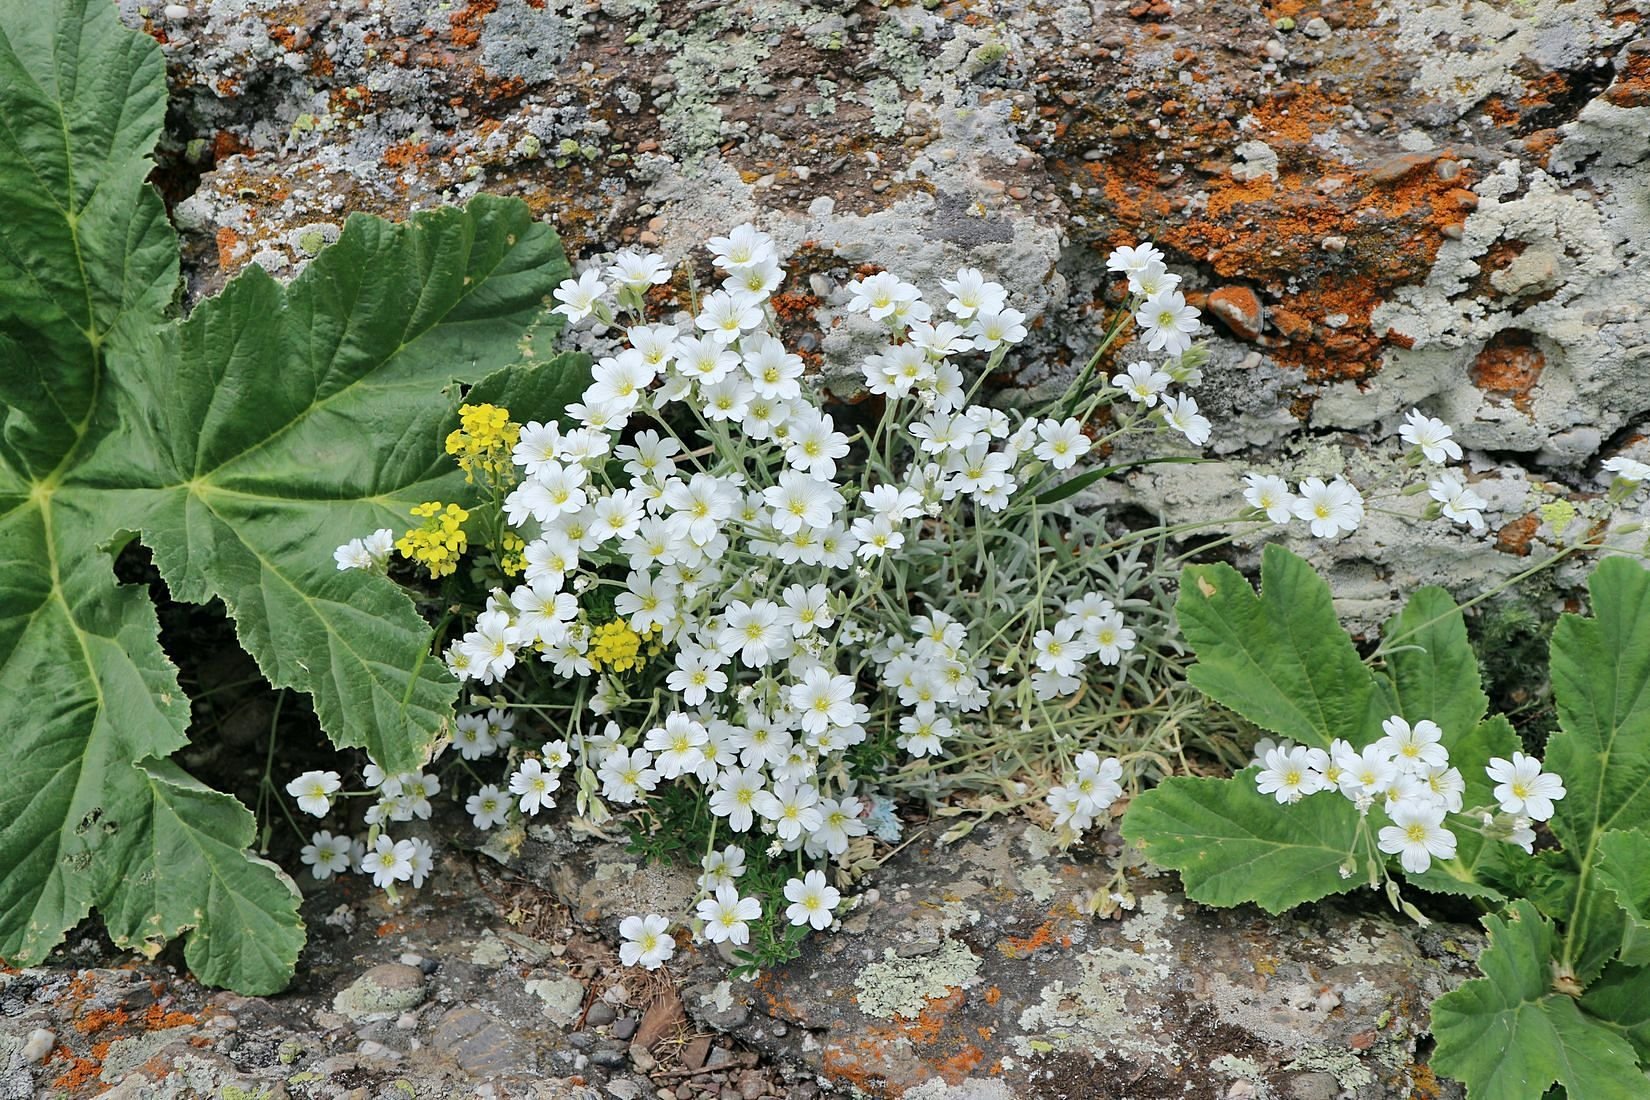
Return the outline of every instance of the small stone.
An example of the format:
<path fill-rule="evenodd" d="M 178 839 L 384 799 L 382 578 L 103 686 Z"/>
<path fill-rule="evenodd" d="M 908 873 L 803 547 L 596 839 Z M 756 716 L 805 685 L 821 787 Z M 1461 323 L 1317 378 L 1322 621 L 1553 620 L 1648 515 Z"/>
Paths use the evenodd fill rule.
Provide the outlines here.
<path fill-rule="evenodd" d="M 1208 301 L 1208 310 L 1222 320 L 1235 336 L 1252 342 L 1258 338 L 1265 324 L 1265 310 L 1257 294 L 1251 288 L 1240 286 L 1225 286 L 1211 292 Z"/>
<path fill-rule="evenodd" d="M 620 1100 L 636 1100 L 643 1095 L 643 1086 L 631 1077 L 616 1079 L 608 1084 L 606 1090 L 608 1094 Z"/>
<path fill-rule="evenodd" d="M 1028 197 L 1030 193 L 1027 188 L 1019 185 L 1009 186 L 1007 190 L 1008 195 L 1015 200 L 1023 201 Z"/>
<path fill-rule="evenodd" d="M 641 1043 L 631 1043 L 628 1052 L 631 1063 L 637 1070 L 643 1073 L 649 1073 L 657 1064 L 655 1057 Z"/>
<path fill-rule="evenodd" d="M 30 1063 L 40 1063 L 50 1054 L 56 1043 L 55 1033 L 47 1029 L 37 1028 L 30 1032 L 20 1054 L 24 1061 Z"/>
<path fill-rule="evenodd" d="M 181 22 L 189 16 L 189 8 L 182 4 L 167 4 L 163 10 L 164 18 L 169 22 Z"/>
<path fill-rule="evenodd" d="M 617 1043 L 604 1043 L 599 1045 L 590 1053 L 590 1059 L 592 1063 L 605 1068 L 619 1068 L 627 1063 L 627 1050 L 624 1046 Z"/>
<path fill-rule="evenodd" d="M 1321 17 L 1313 17 L 1302 28 L 1302 32 L 1308 37 L 1316 39 L 1327 39 L 1333 34 L 1332 29 L 1326 20 Z"/>
<path fill-rule="evenodd" d="M 1280 42 L 1276 40 L 1268 40 L 1263 48 L 1264 55 L 1272 61 L 1281 61 L 1288 57 L 1287 48 Z"/>
<path fill-rule="evenodd" d="M 375 1019 L 387 1019 L 420 1005 L 426 997 L 425 976 L 419 968 L 400 963 L 385 963 L 370 969 L 354 982 L 336 995 L 332 1004 L 335 1010 L 357 1023 Z"/>
<path fill-rule="evenodd" d="M 586 1025 L 590 1027 L 602 1027 L 612 1023 L 617 1017 L 617 1012 L 613 1007 L 605 1002 L 597 1000 L 589 1009 L 585 1017 Z"/>
<path fill-rule="evenodd" d="M 1436 153 L 1420 152 L 1406 152 L 1385 157 L 1370 166 L 1369 177 L 1378 184 L 1389 184 L 1394 183 L 1431 164 L 1438 159 Z"/>
<path fill-rule="evenodd" d="M 1435 175 L 1442 181 L 1450 181 L 1459 177 L 1462 171 L 1462 166 L 1460 162 L 1452 159 L 1440 159 L 1434 169 Z"/>
<path fill-rule="evenodd" d="M 1292 1100 L 1333 1100 L 1340 1095 L 1340 1084 L 1333 1075 L 1325 1072 L 1309 1072 L 1297 1075 L 1289 1084 L 1287 1095 Z"/>
<path fill-rule="evenodd" d="M 1343 236 L 1325 236 L 1320 243 L 1320 246 L 1324 251 L 1332 253 L 1343 253 L 1347 245 L 1347 239 Z"/>
<path fill-rule="evenodd" d="M 626 1016 L 616 1020 L 613 1024 L 611 1030 L 613 1035 L 616 1039 L 628 1041 L 635 1033 L 639 1025 L 639 1020 L 633 1016 Z"/>
<path fill-rule="evenodd" d="M 891 181 L 884 179 L 873 180 L 870 186 L 871 190 L 876 193 L 880 193 L 886 191 L 891 185 Z"/>

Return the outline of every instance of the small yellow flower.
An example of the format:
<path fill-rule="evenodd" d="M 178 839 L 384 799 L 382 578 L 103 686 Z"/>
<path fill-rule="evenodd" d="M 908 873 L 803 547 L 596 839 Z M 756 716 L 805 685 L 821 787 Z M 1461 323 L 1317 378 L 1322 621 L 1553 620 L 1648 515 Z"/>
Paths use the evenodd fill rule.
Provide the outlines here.
<path fill-rule="evenodd" d="M 511 452 L 519 438 L 521 426 L 510 420 L 507 408 L 487 404 L 471 405 L 467 404 L 460 407 L 461 427 L 447 435 L 445 443 L 447 453 L 456 457 L 459 465 L 465 471 L 467 480 L 473 482 L 477 470 L 490 477 L 501 478 L 512 469 Z"/>
<path fill-rule="evenodd" d="M 432 577 L 439 578 L 455 572 L 458 561 L 467 549 L 467 536 L 462 524 L 469 518 L 469 512 L 456 504 L 443 504 L 439 502 L 426 502 L 411 508 L 411 515 L 424 521 L 420 526 L 408 530 L 394 545 L 404 557 L 426 566 Z"/>
<path fill-rule="evenodd" d="M 629 671 L 640 666 L 642 662 L 641 649 L 644 637 L 629 626 L 622 618 L 595 627 L 591 633 L 587 657 L 593 666 L 619 672 Z"/>

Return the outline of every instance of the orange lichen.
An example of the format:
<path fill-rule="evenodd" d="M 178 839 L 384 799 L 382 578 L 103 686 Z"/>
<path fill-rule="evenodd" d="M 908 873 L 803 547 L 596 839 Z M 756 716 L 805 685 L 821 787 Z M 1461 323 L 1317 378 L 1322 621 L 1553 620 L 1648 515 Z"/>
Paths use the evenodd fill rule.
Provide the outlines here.
<path fill-rule="evenodd" d="M 1017 937 L 1007 936 L 1001 939 L 997 945 L 998 949 L 1005 957 L 1013 959 L 1024 959 L 1042 949 L 1058 942 L 1056 936 L 1060 923 L 1056 917 L 1043 922 L 1029 937 Z"/>
<path fill-rule="evenodd" d="M 1544 356 L 1527 331 L 1513 329 L 1503 331 L 1490 340 L 1475 358 L 1468 373 L 1474 385 L 1492 396 L 1508 400 L 1518 409 L 1528 414 L 1531 409 L 1534 388 L 1545 366 Z"/>
<path fill-rule="evenodd" d="M 95 1009 L 85 1013 L 74 1020 L 73 1027 L 83 1035 L 89 1035 L 109 1027 L 121 1027 L 129 1022 L 128 1014 L 121 1008 L 117 1007 L 110 1009 Z"/>
<path fill-rule="evenodd" d="M 231 273 L 239 267 L 246 252 L 245 247 L 238 232 L 227 226 L 223 226 L 218 229 L 215 235 L 219 268 L 226 273 Z"/>
<path fill-rule="evenodd" d="M 410 140 L 390 145 L 381 158 L 386 166 L 397 169 L 425 164 L 429 158 L 429 147 L 428 142 Z"/>
<path fill-rule="evenodd" d="M 449 22 L 452 29 L 451 38 L 454 45 L 467 47 L 473 46 L 479 41 L 481 25 L 487 15 L 495 11 L 498 5 L 497 0 L 471 0 L 464 9 L 449 16 Z"/>
<path fill-rule="evenodd" d="M 1496 548 L 1502 552 L 1522 557 L 1529 555 L 1532 541 L 1541 524 L 1541 518 L 1538 513 L 1530 513 L 1512 521 L 1498 530 L 1496 537 Z"/>

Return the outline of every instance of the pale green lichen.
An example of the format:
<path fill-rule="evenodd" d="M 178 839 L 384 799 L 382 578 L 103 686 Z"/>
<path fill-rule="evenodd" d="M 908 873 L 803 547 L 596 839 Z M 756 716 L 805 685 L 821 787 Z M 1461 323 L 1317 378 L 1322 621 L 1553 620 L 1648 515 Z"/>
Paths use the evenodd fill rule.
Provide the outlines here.
<path fill-rule="evenodd" d="M 1326 1072 L 1334 1076 L 1343 1089 L 1353 1090 L 1377 1084 L 1378 1077 L 1355 1055 L 1347 1051 L 1339 1051 L 1326 1047 L 1310 1047 L 1285 1068 L 1292 1070 Z"/>
<path fill-rule="evenodd" d="M 966 945 L 954 940 L 945 940 L 936 953 L 912 958 L 900 958 L 892 948 L 885 949 L 883 961 L 868 965 L 855 979 L 858 1007 L 868 1016 L 890 1020 L 896 1015 L 910 1019 L 919 1015 L 929 999 L 943 995 L 951 988 L 969 983 L 977 976 L 981 962 Z"/>

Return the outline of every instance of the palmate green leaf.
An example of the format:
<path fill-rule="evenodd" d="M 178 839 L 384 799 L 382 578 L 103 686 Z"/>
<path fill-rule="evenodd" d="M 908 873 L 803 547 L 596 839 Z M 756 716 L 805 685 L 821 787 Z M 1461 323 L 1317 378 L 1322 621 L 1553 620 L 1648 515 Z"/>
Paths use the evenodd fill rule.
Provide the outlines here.
<path fill-rule="evenodd" d="M 1250 901 L 1273 913 L 1362 885 L 1361 877 L 1345 878 L 1339 873 L 1356 836 L 1358 814 L 1350 801 L 1333 795 L 1309 797 L 1293 805 L 1281 805 L 1255 788 L 1253 767 L 1230 779 L 1171 777 L 1135 797 L 1121 823 L 1124 837 L 1140 846 L 1154 863 L 1179 871 L 1188 896 L 1206 904 L 1229 907 Z"/>
<path fill-rule="evenodd" d="M 116 941 L 148 951 L 187 931 L 186 959 L 206 981 L 267 993 L 288 981 L 303 936 L 293 887 L 274 867 L 245 853 L 254 825 L 242 806 L 197 784 L 165 759 L 185 742 L 189 707 L 160 644 L 145 590 L 115 583 L 111 554 L 138 532 L 178 599 L 223 598 L 246 645 L 273 683 L 310 692 L 329 735 L 339 744 L 364 745 L 390 770 L 416 766 L 446 718 L 457 688 L 430 652 L 432 632 L 386 578 L 334 569 L 331 548 L 381 526 L 405 528 L 410 505 L 457 492 L 462 479 L 440 453 L 454 380 L 475 381 L 517 358 L 517 342 L 541 325 L 543 299 L 568 270 L 558 242 L 517 203 L 482 198 L 465 210 L 422 213 L 405 226 L 352 217 L 338 243 L 285 288 L 254 267 L 178 327 L 164 318 L 176 287 L 176 242 L 155 193 L 143 184 L 164 106 L 165 78 L 154 42 L 120 27 L 104 0 L 0 6 L 0 181 L 0 350 L 28 358 L 0 371 L 0 712 L 23 717 L 3 733 L 9 766 L 0 777 L 0 956 L 17 963 L 38 962 L 70 926 L 98 909 Z"/>
<path fill-rule="evenodd" d="M 1625 923 L 1619 958 L 1622 963 L 1632 966 L 1650 965 L 1650 833 L 1643 830 L 1612 830 L 1599 837 L 1596 874 L 1599 884 L 1611 892 L 1624 913 Z M 1646 987 L 1645 995 L 1650 998 L 1650 987 Z"/>
<path fill-rule="evenodd" d="M 311 693 L 324 730 L 339 745 L 361 746 L 391 772 L 418 767 L 456 697 L 457 683 L 431 652 L 429 628 L 397 585 L 379 575 L 335 569 L 330 548 L 380 527 L 405 530 L 413 504 L 459 493 L 462 479 L 440 449 L 453 402 L 443 389 L 452 380 L 475 381 L 515 360 L 517 339 L 542 309 L 542 300 L 567 269 L 556 238 L 518 202 L 481 196 L 466 208 L 425 212 L 400 225 L 352 216 L 339 239 L 285 288 L 254 267 L 146 351 L 173 380 L 163 401 L 144 387 L 123 385 L 113 394 L 119 424 L 62 489 L 142 536 L 175 597 L 193 602 L 222 597 L 244 645 L 271 683 Z"/>
<path fill-rule="evenodd" d="M 164 62 L 154 41 L 121 27 L 110 4 L 97 0 L 55 0 L 51 3 L 0 3 L 0 193 L 5 205 L 0 230 L 0 451 L 12 475 L 48 476 L 76 444 L 92 411 L 103 347 L 126 331 L 159 324 L 178 284 L 178 249 L 160 197 L 146 182 L 166 103 Z"/>
<path fill-rule="evenodd" d="M 1457 758 L 1461 744 L 1476 732 L 1488 709 L 1489 699 L 1483 690 L 1479 666 L 1467 635 L 1464 619 L 1452 597 L 1443 589 L 1431 585 L 1415 591 L 1402 610 L 1383 626 L 1382 647 L 1388 651 L 1380 681 L 1392 699 L 1389 714 L 1399 714 L 1412 723 L 1425 718 L 1439 725 L 1453 762 L 1466 774 L 1468 761 Z M 1487 758 L 1475 761 L 1480 770 Z"/>
<path fill-rule="evenodd" d="M 1469 1100 L 1539 1100 L 1552 1084 L 1561 1084 L 1576 1100 L 1633 1100 L 1650 1094 L 1650 1080 L 1638 1065 L 1633 1047 L 1622 1031 L 1603 1019 L 1583 1011 L 1574 998 L 1551 990 L 1551 960 L 1558 944 L 1555 929 L 1527 900 L 1514 901 L 1507 918 L 1485 917 L 1490 942 L 1478 960 L 1483 975 L 1440 997 L 1432 1006 L 1432 1031 L 1437 1043 L 1431 1066 L 1467 1084 Z"/>
<path fill-rule="evenodd" d="M 1276 544 L 1264 548 L 1259 596 L 1238 572 L 1225 564 L 1190 566 L 1183 571 L 1176 613 L 1180 628 L 1199 657 L 1187 678 L 1204 693 L 1261 727 L 1308 746 L 1326 748 L 1338 736 L 1360 747 L 1379 733 L 1379 723 L 1371 711 L 1375 685 L 1336 616 L 1328 587 L 1305 561 Z"/>
<path fill-rule="evenodd" d="M 1456 830 L 1457 854 L 1453 861 L 1435 861 L 1428 871 L 1420 875 L 1406 874 L 1406 881 L 1432 892 L 1470 896 L 1502 901 L 1507 895 L 1506 885 L 1517 864 L 1528 862 L 1532 857 L 1508 843 L 1488 840 L 1472 830 Z M 1497 714 L 1477 723 L 1466 736 L 1449 736 L 1449 727 L 1444 727 L 1452 764 L 1461 771 L 1464 782 L 1463 807 L 1494 804 L 1493 784 L 1483 767 L 1492 756 L 1507 758 L 1522 746 L 1516 732 L 1504 716 Z"/>
<path fill-rule="evenodd" d="M 1586 1014 L 1603 1022 L 1627 1039 L 1637 1053 L 1641 1067 L 1650 1066 L 1650 968 L 1612 962 L 1580 998 L 1580 1006 Z"/>
<path fill-rule="evenodd" d="M 1568 794 L 1558 804 L 1550 826 L 1577 867 L 1578 887 L 1564 930 L 1563 961 L 1583 983 L 1591 979 L 1620 948 L 1627 920 L 1612 891 L 1598 880 L 1598 843 L 1611 830 L 1632 830 L 1650 824 L 1650 572 L 1631 559 L 1616 557 L 1603 560 L 1588 579 L 1593 617 L 1563 615 L 1553 632 L 1550 666 L 1560 725 L 1547 746 L 1546 768 L 1562 777 Z"/>

